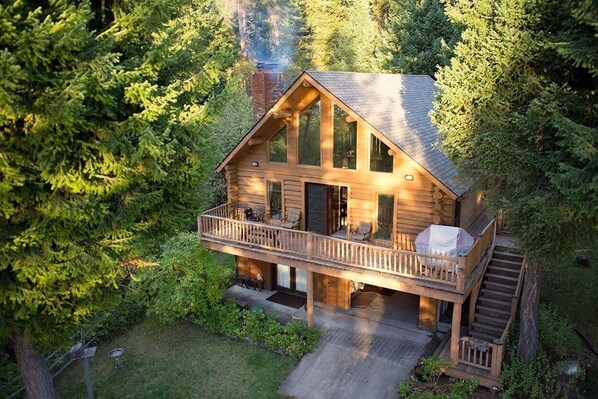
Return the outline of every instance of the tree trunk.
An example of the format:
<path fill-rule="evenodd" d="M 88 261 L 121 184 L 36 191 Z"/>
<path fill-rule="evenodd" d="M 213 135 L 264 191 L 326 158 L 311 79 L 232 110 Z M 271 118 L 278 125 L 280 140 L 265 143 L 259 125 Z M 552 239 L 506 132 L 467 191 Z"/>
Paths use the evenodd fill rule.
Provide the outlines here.
<path fill-rule="evenodd" d="M 517 351 L 517 357 L 524 362 L 529 362 L 534 359 L 537 353 L 539 340 L 539 333 L 538 329 L 539 321 L 539 306 L 541 271 L 542 262 L 537 259 L 529 258 L 527 265 L 527 269 L 523 284 L 521 299 L 520 318 L 520 326 L 519 339 Z"/>
<path fill-rule="evenodd" d="M 43 355 L 39 353 L 36 347 L 28 341 L 27 335 L 23 332 L 13 335 L 12 339 L 13 347 L 28 399 L 55 399 L 56 397 L 53 385 L 53 378 Z"/>

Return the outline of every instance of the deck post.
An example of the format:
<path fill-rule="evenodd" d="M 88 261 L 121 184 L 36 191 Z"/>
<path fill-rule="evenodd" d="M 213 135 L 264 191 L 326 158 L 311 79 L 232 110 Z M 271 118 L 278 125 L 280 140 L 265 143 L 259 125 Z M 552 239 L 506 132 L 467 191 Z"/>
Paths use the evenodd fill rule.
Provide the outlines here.
<path fill-rule="evenodd" d="M 452 327 L 451 330 L 451 340 L 450 355 L 451 361 L 453 365 L 457 365 L 458 361 L 459 348 L 460 340 L 460 322 L 461 318 L 462 304 L 457 303 L 453 303 Z"/>
<path fill-rule="evenodd" d="M 307 259 L 312 259 L 313 255 L 313 248 L 314 236 L 313 232 L 307 232 L 307 236 L 306 251 L 306 255 Z"/>
<path fill-rule="evenodd" d="M 202 227 L 201 218 L 201 214 L 197 216 L 197 233 L 200 238 L 202 235 Z"/>
<path fill-rule="evenodd" d="M 313 302 L 314 290 L 314 277 L 312 271 L 307 271 L 307 304 L 306 308 L 307 320 L 307 325 L 309 328 L 314 327 L 314 306 Z"/>

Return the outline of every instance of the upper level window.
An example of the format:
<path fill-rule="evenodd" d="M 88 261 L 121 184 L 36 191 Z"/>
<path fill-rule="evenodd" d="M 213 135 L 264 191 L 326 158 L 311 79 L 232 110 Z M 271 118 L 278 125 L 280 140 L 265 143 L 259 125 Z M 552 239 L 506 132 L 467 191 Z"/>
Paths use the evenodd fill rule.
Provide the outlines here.
<path fill-rule="evenodd" d="M 281 182 L 268 182 L 268 186 L 269 204 L 269 215 L 271 219 L 281 219 L 282 213 L 282 187 Z"/>
<path fill-rule="evenodd" d="M 287 163 L 287 127 L 285 126 L 274 136 L 269 140 L 269 162 L 274 162 Z"/>
<path fill-rule="evenodd" d="M 298 158 L 298 164 L 305 165 L 320 166 L 320 101 L 318 100 L 317 102 L 301 111 L 299 115 Z"/>
<path fill-rule="evenodd" d="M 378 199 L 377 229 L 375 234 L 376 238 L 384 240 L 391 240 L 392 236 L 394 215 L 394 195 L 379 194 Z"/>
<path fill-rule="evenodd" d="M 393 157 L 389 153 L 390 148 L 384 143 L 371 133 L 370 154 L 370 170 L 377 172 L 393 172 Z"/>
<path fill-rule="evenodd" d="M 336 168 L 351 169 L 356 169 L 357 135 L 357 122 L 353 120 L 345 111 L 335 104 L 334 107 L 333 158 L 333 165 Z"/>

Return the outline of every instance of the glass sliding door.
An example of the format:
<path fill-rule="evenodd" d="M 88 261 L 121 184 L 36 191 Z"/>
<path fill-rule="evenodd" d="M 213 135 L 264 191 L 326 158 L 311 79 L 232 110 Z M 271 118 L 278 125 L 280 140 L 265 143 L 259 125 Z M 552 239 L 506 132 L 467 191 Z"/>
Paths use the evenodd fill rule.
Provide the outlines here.
<path fill-rule="evenodd" d="M 298 291 L 303 292 L 307 292 L 307 271 L 304 269 L 295 268 L 295 290 Z"/>
<path fill-rule="evenodd" d="M 329 203 L 328 186 L 320 184 L 310 183 L 306 183 L 306 210 L 307 214 L 306 221 L 306 230 L 309 231 L 324 235 L 328 235 L 328 219 Z"/>
<path fill-rule="evenodd" d="M 291 267 L 284 265 L 278 264 L 277 267 L 277 286 L 280 288 L 284 288 L 291 289 Z"/>

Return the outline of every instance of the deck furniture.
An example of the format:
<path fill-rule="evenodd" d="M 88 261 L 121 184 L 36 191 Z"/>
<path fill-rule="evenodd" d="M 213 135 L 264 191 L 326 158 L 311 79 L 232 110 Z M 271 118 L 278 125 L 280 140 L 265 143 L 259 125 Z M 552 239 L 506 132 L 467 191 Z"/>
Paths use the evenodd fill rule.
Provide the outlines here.
<path fill-rule="evenodd" d="M 299 224 L 301 217 L 301 210 L 292 209 L 288 211 L 287 212 L 287 216 L 281 224 L 281 228 L 282 227 L 290 229 L 297 229 L 299 228 Z"/>
<path fill-rule="evenodd" d="M 351 239 L 354 241 L 361 241 L 359 242 L 369 241 L 371 233 L 372 227 L 372 223 L 370 222 L 360 222 L 359 226 L 357 230 L 354 234 L 351 235 Z"/>

